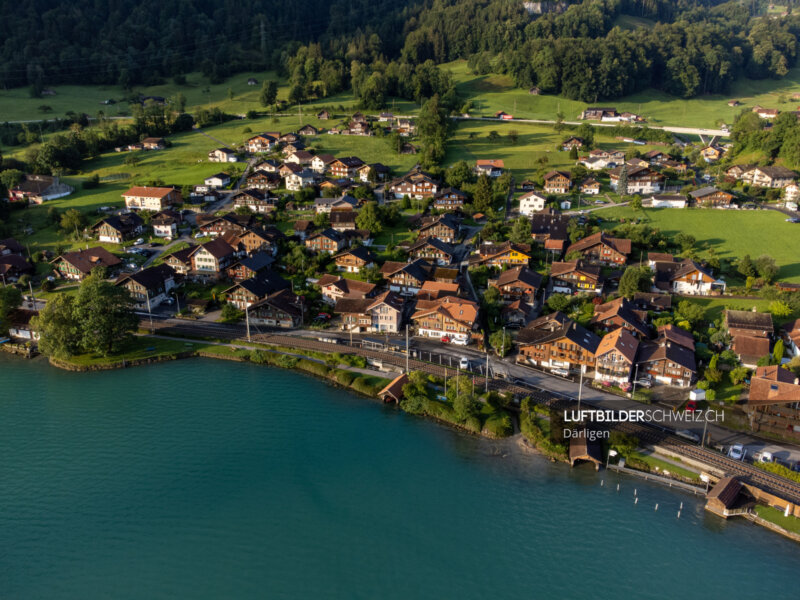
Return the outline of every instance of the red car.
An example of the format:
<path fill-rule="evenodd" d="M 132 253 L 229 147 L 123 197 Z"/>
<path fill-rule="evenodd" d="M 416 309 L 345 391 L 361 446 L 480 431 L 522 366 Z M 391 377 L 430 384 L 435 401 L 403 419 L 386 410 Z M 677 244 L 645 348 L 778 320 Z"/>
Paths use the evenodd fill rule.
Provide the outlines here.
<path fill-rule="evenodd" d="M 689 400 L 687 403 L 685 408 L 686 412 L 695 412 L 697 409 L 697 404 L 695 400 Z"/>
<path fill-rule="evenodd" d="M 328 320 L 331 319 L 331 315 L 327 313 L 323 312 L 320 312 L 317 316 L 318 319 L 324 319 Z"/>
<path fill-rule="evenodd" d="M 451 341 L 449 337 L 448 336 L 444 336 L 441 338 L 441 342 L 445 343 L 449 343 Z"/>

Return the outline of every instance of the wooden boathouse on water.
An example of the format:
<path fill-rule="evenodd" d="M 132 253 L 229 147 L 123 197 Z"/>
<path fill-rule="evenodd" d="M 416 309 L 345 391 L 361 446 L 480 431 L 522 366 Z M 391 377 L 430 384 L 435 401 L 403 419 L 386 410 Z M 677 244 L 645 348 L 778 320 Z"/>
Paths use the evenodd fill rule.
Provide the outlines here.
<path fill-rule="evenodd" d="M 600 443 L 596 440 L 591 440 L 584 436 L 579 437 L 574 437 L 570 438 L 569 447 L 569 457 L 570 465 L 574 467 L 576 462 L 580 461 L 593 462 L 597 471 L 603 463 L 602 456 L 602 451 Z"/>
<path fill-rule="evenodd" d="M 398 376 L 379 392 L 378 396 L 386 403 L 394 402 L 399 404 L 403 397 L 403 387 L 408 381 L 408 377 L 405 373 Z"/>

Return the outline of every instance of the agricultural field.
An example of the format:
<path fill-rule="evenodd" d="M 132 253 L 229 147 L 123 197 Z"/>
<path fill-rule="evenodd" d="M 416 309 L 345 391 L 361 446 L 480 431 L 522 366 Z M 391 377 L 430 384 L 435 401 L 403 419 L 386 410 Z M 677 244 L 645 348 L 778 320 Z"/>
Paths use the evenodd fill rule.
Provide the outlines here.
<path fill-rule="evenodd" d="M 781 80 L 754 80 L 742 79 L 734 83 L 728 95 L 712 95 L 686 99 L 676 98 L 658 90 L 648 90 L 620 99 L 599 101 L 595 104 L 613 106 L 622 111 L 630 111 L 642 115 L 651 124 L 709 128 L 713 128 L 720 122 L 732 123 L 735 116 L 742 110 L 756 105 L 783 110 L 795 110 L 797 101 L 791 101 L 791 94 L 800 93 L 800 67 L 795 67 Z M 530 95 L 526 89 L 516 88 L 510 77 L 495 74 L 477 75 L 468 72 L 466 61 L 456 61 L 443 66 L 451 72 L 455 79 L 460 96 L 466 100 L 472 100 L 473 107 L 470 112 L 476 116 L 492 116 L 498 111 L 504 111 L 518 118 L 543 119 L 554 119 L 558 112 L 562 112 L 567 120 L 576 119 L 587 103 L 549 95 Z M 726 103 L 734 98 L 743 104 L 737 107 L 731 107 Z"/>
<path fill-rule="evenodd" d="M 659 229 L 671 237 L 682 231 L 696 237 L 698 249 L 713 249 L 717 257 L 732 260 L 747 254 L 754 258 L 763 254 L 771 255 L 780 267 L 779 279 L 792 282 L 800 282 L 800 260 L 798 256 L 798 240 L 800 236 L 800 224 L 786 223 L 784 214 L 770 210 L 665 209 L 646 209 L 637 212 L 627 207 L 615 207 L 597 211 L 597 215 L 605 219 L 604 227 L 614 228 L 622 218 L 628 220 L 637 219 Z"/>
<path fill-rule="evenodd" d="M 218 84 L 212 84 L 199 72 L 187 74 L 185 84 L 179 85 L 171 81 L 155 86 L 135 86 L 130 93 L 117 86 L 82 86 L 68 85 L 51 87 L 56 95 L 31 98 L 28 87 L 0 90 L 0 122 L 38 120 L 62 117 L 68 112 L 84 113 L 94 118 L 101 110 L 106 117 L 128 116 L 132 113 L 129 105 L 124 99 L 132 93 L 169 98 L 180 92 L 187 98 L 186 110 L 191 113 L 200 108 L 219 108 L 228 114 L 245 115 L 249 110 L 265 111 L 259 100 L 262 82 L 266 79 L 278 80 L 278 100 L 287 100 L 290 86 L 273 72 L 239 73 Z M 323 108 L 341 107 L 350 112 L 355 110 L 356 99 L 349 93 L 342 93 L 337 95 L 303 104 L 300 108 L 303 113 L 314 114 Z M 416 112 L 420 106 L 406 100 L 390 98 L 387 103 L 388 109 L 396 114 L 410 114 Z M 246 83 L 251 76 L 259 82 L 254 87 Z M 101 103 L 109 99 L 116 100 L 115 104 L 105 105 Z M 45 112 L 39 107 L 48 107 L 52 110 Z M 292 112 L 297 113 L 299 108 L 293 107 Z"/>
<path fill-rule="evenodd" d="M 507 169 L 511 170 L 518 181 L 532 177 L 535 172 L 543 168 L 568 170 L 574 166 L 576 161 L 569 158 L 569 153 L 558 149 L 562 141 L 574 133 L 568 129 L 557 133 L 551 125 L 542 125 L 499 121 L 495 122 L 472 120 L 461 120 L 456 123 L 448 142 L 445 164 L 449 165 L 461 160 L 471 163 L 478 159 L 502 159 Z M 629 153 L 634 149 L 643 153 L 658 146 L 636 146 L 619 141 L 599 131 L 595 131 L 595 141 L 598 146 L 608 150 L 622 150 Z M 513 143 L 508 136 L 514 130 L 518 135 L 517 143 Z M 488 138 L 491 131 L 496 131 L 499 136 L 496 140 Z M 541 163 L 541 159 L 546 159 L 546 163 Z"/>

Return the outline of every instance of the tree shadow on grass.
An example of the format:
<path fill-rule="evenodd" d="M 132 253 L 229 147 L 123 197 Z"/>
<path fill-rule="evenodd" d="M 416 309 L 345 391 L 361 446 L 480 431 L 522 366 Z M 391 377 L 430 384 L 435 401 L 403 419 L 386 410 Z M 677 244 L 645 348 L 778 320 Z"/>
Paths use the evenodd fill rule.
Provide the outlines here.
<path fill-rule="evenodd" d="M 793 263 L 789 264 L 781 265 L 779 271 L 779 279 L 796 279 L 800 280 L 800 263 Z"/>

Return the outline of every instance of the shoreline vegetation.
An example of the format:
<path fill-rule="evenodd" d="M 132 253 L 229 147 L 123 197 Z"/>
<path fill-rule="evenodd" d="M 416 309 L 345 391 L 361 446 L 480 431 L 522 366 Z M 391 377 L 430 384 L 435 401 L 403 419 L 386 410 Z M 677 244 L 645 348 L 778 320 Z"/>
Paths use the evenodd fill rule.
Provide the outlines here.
<path fill-rule="evenodd" d="M 171 339 L 138 335 L 129 341 L 121 356 L 104 357 L 92 355 L 76 355 L 67 360 L 48 357 L 49 365 L 76 373 L 126 368 L 197 357 L 244 362 L 293 370 L 320 378 L 329 383 L 374 399 L 392 379 L 366 373 L 369 367 L 365 358 L 355 355 L 309 351 L 298 353 L 299 349 L 250 343 L 246 346 L 206 340 Z M 459 391 L 454 382 L 442 396 L 443 379 L 414 370 L 403 391 L 409 397 L 400 402 L 399 408 L 407 413 L 424 417 L 459 430 L 489 439 L 499 440 L 513 436 L 516 431 L 508 406 L 512 400 L 494 392 L 476 396 L 473 386 L 468 389 L 469 377 L 461 376 L 464 392 Z M 516 446 L 523 453 L 539 453 L 553 462 L 570 463 L 567 447 L 552 440 L 550 412 L 527 397 L 521 400 L 517 424 L 520 434 Z M 613 435 L 604 453 L 613 447 L 628 458 L 627 466 L 643 473 L 654 473 L 681 481 L 695 483 L 699 474 L 664 461 L 653 455 L 642 453 L 635 442 L 626 435 Z M 800 528 L 771 507 L 757 506 L 745 517 L 750 521 L 800 543 Z M 414 386 L 419 394 L 414 397 Z"/>

